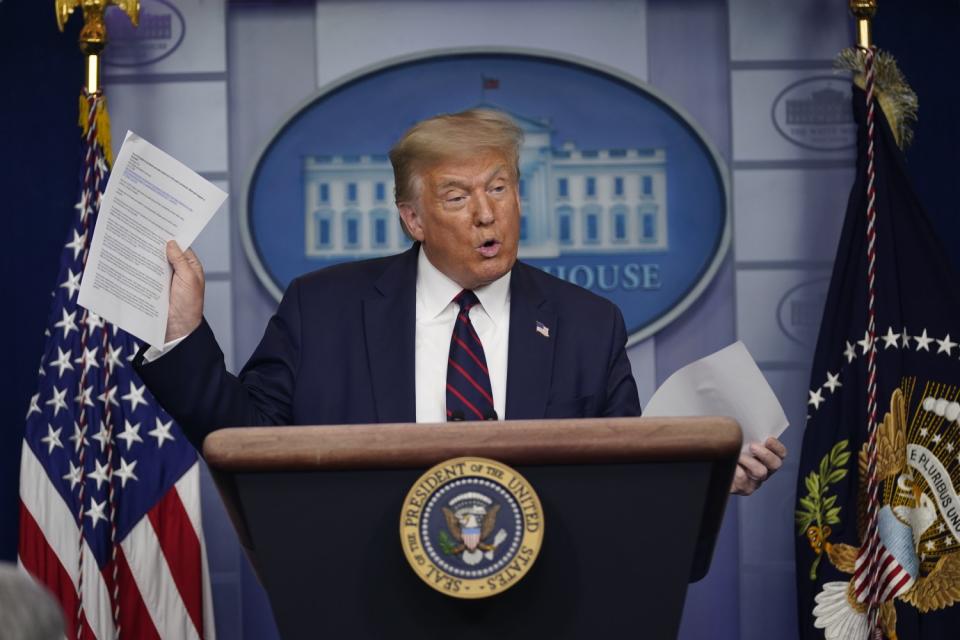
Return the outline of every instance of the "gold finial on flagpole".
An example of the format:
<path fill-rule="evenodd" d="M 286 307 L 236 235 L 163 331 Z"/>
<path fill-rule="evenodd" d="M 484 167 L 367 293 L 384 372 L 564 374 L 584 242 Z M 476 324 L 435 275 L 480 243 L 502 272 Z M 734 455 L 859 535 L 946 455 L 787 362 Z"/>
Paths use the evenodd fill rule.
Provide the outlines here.
<path fill-rule="evenodd" d="M 134 26 L 138 25 L 139 9 L 139 0 L 55 0 L 55 8 L 58 27 L 62 32 L 70 15 L 78 5 L 82 8 L 84 21 L 79 38 L 80 49 L 87 58 L 86 90 L 90 95 L 99 92 L 99 64 L 100 56 L 107 43 L 107 29 L 104 20 L 104 15 L 108 6 L 115 5 L 127 14 Z"/>
<path fill-rule="evenodd" d="M 877 9 L 877 0 L 849 0 L 849 5 L 851 13 L 857 21 L 857 46 L 864 49 L 869 49 L 872 44 L 870 29 L 871 25 L 871 21 L 875 14 Z"/>

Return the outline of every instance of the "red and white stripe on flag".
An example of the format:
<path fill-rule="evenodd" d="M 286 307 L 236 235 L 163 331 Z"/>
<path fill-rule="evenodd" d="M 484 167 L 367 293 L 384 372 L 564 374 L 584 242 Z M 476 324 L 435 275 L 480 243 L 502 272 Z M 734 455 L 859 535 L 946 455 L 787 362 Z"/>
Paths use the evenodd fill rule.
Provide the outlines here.
<path fill-rule="evenodd" d="M 199 465 L 198 461 L 186 472 L 157 504 L 140 520 L 121 542 L 117 555 L 121 637 L 213 640 L 215 636 L 211 592 L 200 518 Z M 99 568 L 88 545 L 84 544 L 85 579 L 83 593 L 79 593 L 79 532 L 73 516 L 61 496 L 54 488 L 33 451 L 23 444 L 20 483 L 20 545 L 19 564 L 52 592 L 65 611 L 68 638 L 78 637 L 73 613 L 82 601 L 81 638 L 102 639 L 115 637 L 109 587 L 112 583 L 112 566 Z"/>

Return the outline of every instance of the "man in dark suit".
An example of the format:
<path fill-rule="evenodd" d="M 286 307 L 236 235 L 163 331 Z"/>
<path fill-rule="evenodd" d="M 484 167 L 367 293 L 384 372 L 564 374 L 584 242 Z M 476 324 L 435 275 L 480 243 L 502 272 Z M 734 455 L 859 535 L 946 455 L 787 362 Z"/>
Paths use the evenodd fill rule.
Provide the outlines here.
<path fill-rule="evenodd" d="M 237 378 L 225 371 L 223 356 L 203 318 L 203 270 L 195 255 L 170 243 L 167 255 L 174 269 L 165 348 L 141 353 L 136 363 L 142 379 L 197 446 L 212 429 L 228 426 L 278 424 L 333 424 L 459 420 L 628 416 L 640 414 L 640 404 L 625 349 L 626 335 L 622 314 L 611 302 L 517 261 L 520 209 L 518 158 L 523 132 L 505 115 L 496 111 L 475 110 L 427 119 L 409 130 L 391 152 L 400 218 L 415 244 L 398 256 L 340 265 L 302 276 L 291 283 L 258 348 Z M 784 446 L 772 439 L 741 458 L 732 490 L 749 494 L 782 462 Z"/>

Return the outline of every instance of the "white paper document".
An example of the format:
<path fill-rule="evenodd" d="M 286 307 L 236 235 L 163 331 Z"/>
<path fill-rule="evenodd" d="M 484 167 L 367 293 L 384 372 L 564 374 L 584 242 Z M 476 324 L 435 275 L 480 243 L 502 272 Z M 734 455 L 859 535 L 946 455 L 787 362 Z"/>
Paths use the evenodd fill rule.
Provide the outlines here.
<path fill-rule="evenodd" d="M 739 422 L 743 435 L 744 450 L 753 442 L 763 442 L 770 436 L 777 437 L 786 429 L 789 423 L 779 402 L 760 370 L 742 342 L 738 342 L 690 364 L 673 373 L 657 390 L 643 411 L 643 415 L 652 417 L 717 415 L 731 417 Z"/>
<path fill-rule="evenodd" d="M 164 344 L 172 270 L 166 258 L 165 247 L 167 241 L 174 238 L 185 251 L 227 198 L 227 194 L 172 157 L 128 130 L 102 198 L 95 230 L 80 287 L 78 303 L 152 346 L 160 347 Z"/>

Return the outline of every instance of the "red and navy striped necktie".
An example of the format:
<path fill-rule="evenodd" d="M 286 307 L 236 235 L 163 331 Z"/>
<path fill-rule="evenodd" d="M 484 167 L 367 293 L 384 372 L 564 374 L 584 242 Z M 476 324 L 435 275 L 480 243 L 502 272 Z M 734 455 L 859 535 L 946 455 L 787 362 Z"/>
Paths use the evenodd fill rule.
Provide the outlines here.
<path fill-rule="evenodd" d="M 494 408 L 489 374 L 482 345 L 469 317 L 470 309 L 480 302 L 472 291 L 465 289 L 454 298 L 454 302 L 459 304 L 460 308 L 452 334 L 448 364 L 446 391 L 446 411 L 448 420 L 477 420 L 496 419 L 496 413 Z"/>

